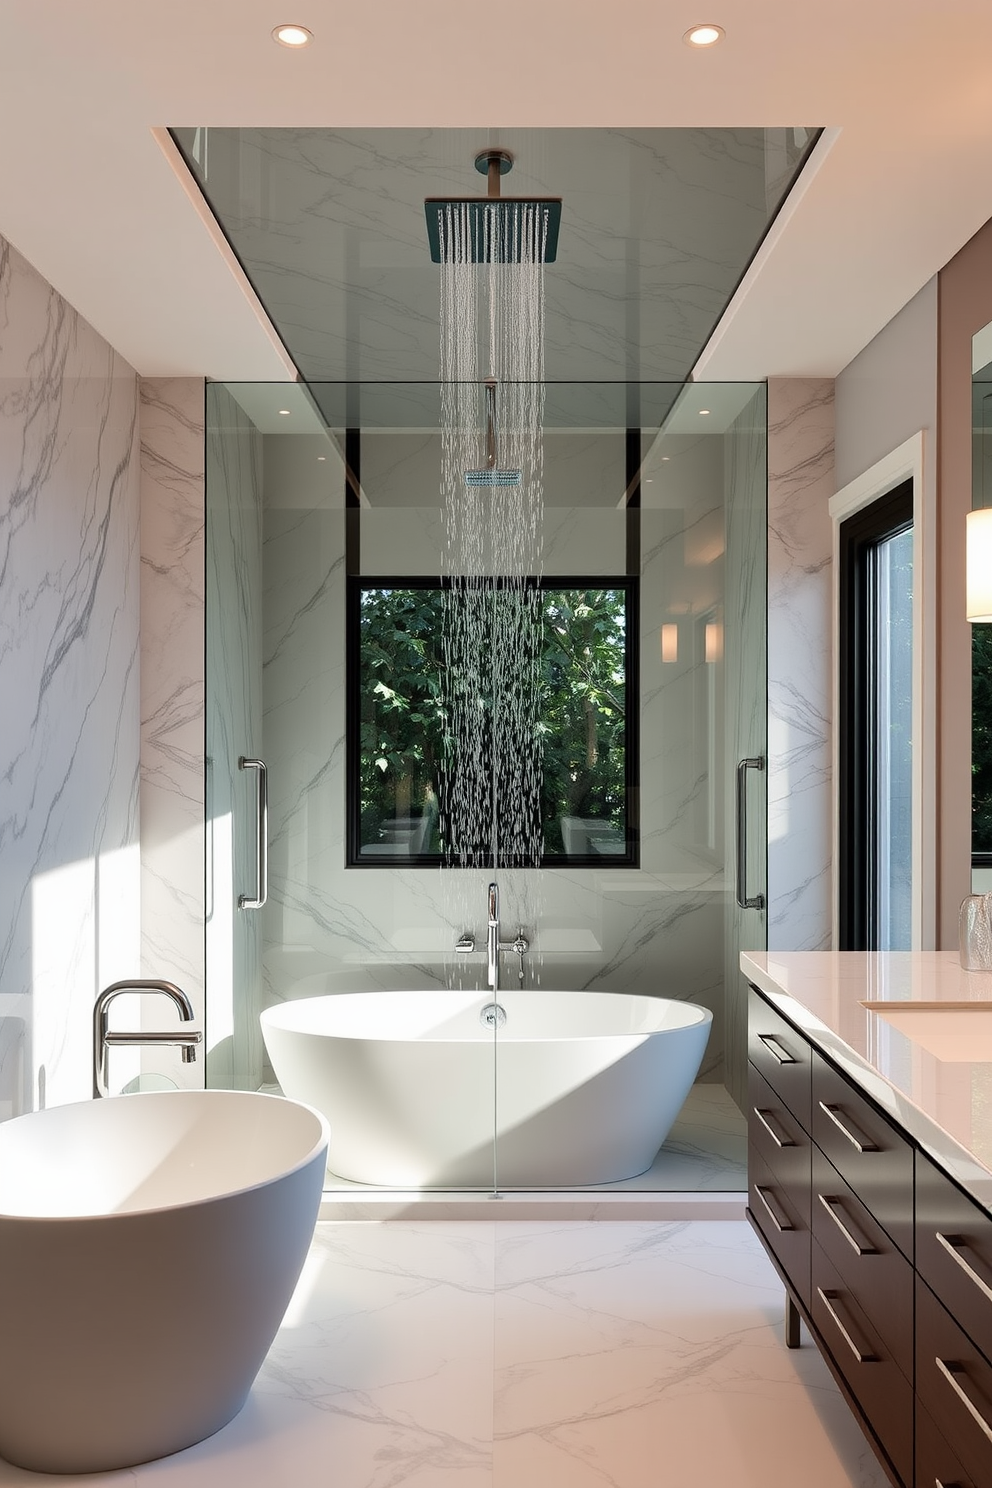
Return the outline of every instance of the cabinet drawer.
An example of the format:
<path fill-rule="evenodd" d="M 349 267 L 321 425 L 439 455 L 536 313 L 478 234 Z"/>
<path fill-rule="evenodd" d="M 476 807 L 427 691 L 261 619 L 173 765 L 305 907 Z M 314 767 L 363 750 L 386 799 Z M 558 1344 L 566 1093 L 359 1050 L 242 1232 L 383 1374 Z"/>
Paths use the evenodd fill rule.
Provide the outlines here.
<path fill-rule="evenodd" d="M 918 1154 L 916 1185 L 917 1243 L 916 1262 L 919 1273 L 988 1359 L 992 1359 L 992 1217 L 970 1200 L 922 1154 Z"/>
<path fill-rule="evenodd" d="M 756 1152 L 778 1180 L 792 1190 L 797 1203 L 801 1202 L 806 1224 L 809 1228 L 809 1197 L 812 1144 L 810 1138 L 784 1102 L 753 1067 L 748 1068 L 748 1132 L 750 1149 Z"/>
<path fill-rule="evenodd" d="M 912 1146 L 881 1113 L 877 1112 L 852 1084 L 817 1055 L 813 1055 L 812 1138 L 870 1212 L 911 1261 L 914 1254 L 914 1156 Z"/>
<path fill-rule="evenodd" d="M 750 1214 L 789 1281 L 793 1291 L 808 1309 L 810 1301 L 810 1271 L 809 1180 L 807 1176 L 804 1189 L 797 1191 L 790 1183 L 785 1183 L 767 1166 L 754 1148 L 750 1146 L 748 1168 Z"/>
<path fill-rule="evenodd" d="M 917 1276 L 917 1356 L 917 1390 L 920 1406 L 929 1413 L 940 1432 L 953 1446 L 955 1453 L 965 1470 L 976 1482 L 984 1485 L 992 1483 L 992 1367 L 921 1279 Z"/>
<path fill-rule="evenodd" d="M 806 1130 L 810 1131 L 810 1111 L 812 1050 L 804 1036 L 795 1029 L 752 987 L 748 993 L 748 1049 L 749 1059 Z"/>
<path fill-rule="evenodd" d="M 901 1482 L 907 1485 L 913 1483 L 914 1432 L 913 1427 L 914 1403 L 912 1387 L 840 1274 L 814 1240 L 812 1247 L 812 1295 L 811 1314 L 816 1328 Z"/>
<path fill-rule="evenodd" d="M 916 1483 L 919 1488 L 978 1488 L 978 1482 L 961 1465 L 956 1455 L 926 1410 L 917 1403 L 916 1418 Z"/>
<path fill-rule="evenodd" d="M 818 1148 L 814 1147 L 811 1225 L 813 1237 L 842 1278 L 908 1380 L 913 1378 L 914 1331 L 913 1326 L 914 1275 L 912 1266 Z"/>

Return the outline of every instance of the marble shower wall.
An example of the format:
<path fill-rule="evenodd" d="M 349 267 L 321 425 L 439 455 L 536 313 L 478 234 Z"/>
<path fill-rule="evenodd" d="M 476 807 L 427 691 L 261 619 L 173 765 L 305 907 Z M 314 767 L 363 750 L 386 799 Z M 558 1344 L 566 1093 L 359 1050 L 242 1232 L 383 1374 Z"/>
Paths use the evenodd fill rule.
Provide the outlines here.
<path fill-rule="evenodd" d="M 138 385 L 134 372 L 9 244 L 0 242 L 0 718 L 0 1119 L 91 1095 L 91 1009 L 101 986 L 134 973 L 139 963 L 139 547 Z"/>
<path fill-rule="evenodd" d="M 141 976 L 175 982 L 190 996 L 200 1021 L 204 1008 L 204 385 L 201 379 L 147 379 L 140 384 L 141 473 Z M 183 1087 L 202 1086 L 204 1063 L 183 1064 L 178 1050 L 157 1049 L 144 1055 L 144 1066 L 166 1074 Z M 149 1026 L 168 1027 L 176 1015 L 171 1008 L 149 998 Z"/>
<path fill-rule="evenodd" d="M 831 937 L 832 847 L 831 824 L 831 742 L 832 528 L 827 504 L 834 491 L 833 466 L 834 404 L 833 381 L 825 379 L 772 379 L 768 386 L 768 946 L 769 950 L 828 950 Z"/>
<path fill-rule="evenodd" d="M 208 702 L 206 729 L 206 966 L 209 1001 L 207 1012 L 207 1084 L 220 1087 L 257 1088 L 262 1078 L 260 1024 L 261 913 L 237 908 L 239 894 L 256 894 L 256 775 L 238 768 L 239 756 L 256 757 L 262 753 L 261 704 L 262 666 L 261 633 L 262 574 L 261 437 L 225 388 L 215 384 L 208 388 L 206 455 L 207 540 L 206 545 L 206 681 Z"/>
<path fill-rule="evenodd" d="M 504 923 L 524 925 L 543 961 L 542 984 L 550 987 L 619 989 L 695 1000 L 714 1010 L 714 1028 L 703 1074 L 719 1080 L 723 1061 L 724 785 L 729 744 L 722 700 L 727 661 L 719 654 L 706 661 L 707 624 L 722 631 L 724 519 L 733 437 L 672 440 L 667 463 L 654 465 L 650 501 L 642 514 L 643 570 L 641 627 L 643 867 L 639 870 L 545 870 L 538 874 L 500 873 Z M 269 436 L 264 439 L 264 753 L 270 767 L 270 900 L 264 914 L 264 995 L 268 1002 L 329 990 L 485 984 L 484 958 L 455 963 L 452 944 L 464 929 L 483 934 L 487 872 L 344 868 L 345 513 L 343 472 L 306 440 Z M 392 539 L 417 564 L 432 521 L 425 496 L 409 500 Z M 587 511 L 573 513 L 568 566 L 596 568 L 604 554 L 598 524 L 584 555 L 576 545 Z M 372 512 L 377 570 L 403 568 L 389 553 L 388 513 Z M 680 661 L 662 662 L 658 627 L 674 621 L 681 631 Z M 754 483 L 748 497 L 764 509 L 764 467 L 752 462 L 746 468 Z M 604 450 L 598 463 L 587 448 L 581 464 L 600 480 L 616 454 Z M 394 468 L 382 451 L 363 457 L 363 478 Z"/>

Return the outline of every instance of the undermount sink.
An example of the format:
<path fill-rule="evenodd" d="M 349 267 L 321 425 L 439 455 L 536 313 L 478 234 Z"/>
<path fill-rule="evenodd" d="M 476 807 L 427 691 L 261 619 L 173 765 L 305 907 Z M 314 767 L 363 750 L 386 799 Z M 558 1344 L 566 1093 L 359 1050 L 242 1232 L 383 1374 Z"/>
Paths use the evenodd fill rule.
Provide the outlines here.
<path fill-rule="evenodd" d="M 980 1003 L 917 1002 L 906 1004 L 866 1001 L 861 1004 L 902 1033 L 914 1043 L 943 1062 L 992 1063 L 992 1002 Z"/>

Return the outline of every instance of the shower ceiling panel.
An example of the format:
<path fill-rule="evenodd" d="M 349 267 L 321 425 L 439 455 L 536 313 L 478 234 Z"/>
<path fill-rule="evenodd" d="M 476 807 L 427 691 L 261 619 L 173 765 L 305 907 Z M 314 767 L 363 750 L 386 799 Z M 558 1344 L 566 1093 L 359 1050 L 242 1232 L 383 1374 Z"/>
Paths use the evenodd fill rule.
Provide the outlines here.
<path fill-rule="evenodd" d="M 681 381 L 688 375 L 815 142 L 816 129 L 798 127 L 772 129 L 536 130 L 366 130 L 185 128 L 172 131 L 197 182 L 297 366 L 307 381 L 432 381 L 438 378 L 439 277 L 428 248 L 424 219 L 425 196 L 486 194 L 473 162 L 480 150 L 497 145 L 516 157 L 505 194 L 563 197 L 558 258 L 547 270 L 546 376 L 549 381 Z"/>

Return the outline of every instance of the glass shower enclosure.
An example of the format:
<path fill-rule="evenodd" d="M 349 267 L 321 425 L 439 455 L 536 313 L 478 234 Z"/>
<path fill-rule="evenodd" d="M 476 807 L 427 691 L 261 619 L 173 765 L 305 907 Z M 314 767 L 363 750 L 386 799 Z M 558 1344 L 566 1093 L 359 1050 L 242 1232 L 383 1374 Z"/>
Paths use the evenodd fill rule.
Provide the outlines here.
<path fill-rule="evenodd" d="M 507 1166 L 528 1117 L 560 1101 L 564 1127 L 586 1070 L 550 1102 L 526 1062 L 501 1060 L 511 1029 L 491 1006 L 536 990 L 555 992 L 554 1027 L 528 1033 L 527 1046 L 585 1038 L 583 993 L 627 993 L 700 1005 L 713 1015 L 699 1077 L 665 1147 L 635 1184 L 646 1189 L 740 1188 L 743 1125 L 727 1089 L 739 1099 L 746 1057 L 736 969 L 740 950 L 765 947 L 765 393 L 763 385 L 547 384 L 544 399 L 544 510 L 533 602 L 540 617 L 531 668 L 539 685 L 541 863 L 525 867 L 482 840 L 455 863 L 445 834 L 458 777 L 444 706 L 440 391 L 436 383 L 346 384 L 209 384 L 207 391 L 207 1084 L 277 1089 L 260 1030 L 263 1010 L 333 996 L 338 1045 L 334 1090 L 352 1093 L 339 1122 L 379 1156 L 327 1181 L 408 1189 L 574 1188 L 576 1179 L 559 1160 L 540 1174 Z M 499 888 L 500 993 L 489 987 L 492 882 Z M 410 1133 L 435 1132 L 441 1151 L 432 1165 Z M 478 683 L 482 743 L 492 699 Z"/>

